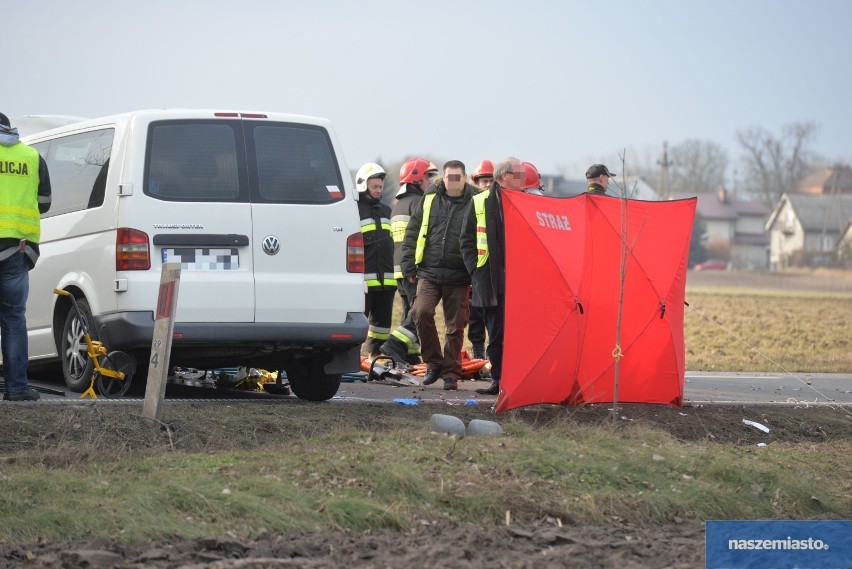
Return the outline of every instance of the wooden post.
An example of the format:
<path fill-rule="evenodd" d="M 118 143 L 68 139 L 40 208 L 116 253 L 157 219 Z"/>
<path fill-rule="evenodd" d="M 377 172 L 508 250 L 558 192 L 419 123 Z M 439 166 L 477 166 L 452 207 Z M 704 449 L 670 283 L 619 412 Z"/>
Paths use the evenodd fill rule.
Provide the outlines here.
<path fill-rule="evenodd" d="M 143 416 L 161 422 L 163 414 L 163 404 L 169 369 L 169 363 L 181 270 L 180 263 L 165 263 L 162 267 L 161 279 L 155 315 L 155 323 L 150 358 L 148 364 L 147 386 L 143 408 Z"/>

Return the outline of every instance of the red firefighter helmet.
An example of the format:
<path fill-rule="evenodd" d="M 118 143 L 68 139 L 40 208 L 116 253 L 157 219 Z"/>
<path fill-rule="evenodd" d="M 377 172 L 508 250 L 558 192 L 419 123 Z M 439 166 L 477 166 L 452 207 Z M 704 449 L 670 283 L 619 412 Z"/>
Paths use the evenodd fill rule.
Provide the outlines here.
<path fill-rule="evenodd" d="M 423 180 L 426 173 L 430 165 L 430 161 L 420 158 L 412 158 L 407 161 L 401 166 L 399 176 L 400 180 L 400 184 L 411 183 L 418 183 Z"/>
<path fill-rule="evenodd" d="M 475 181 L 480 177 L 493 177 L 494 173 L 494 166 L 491 160 L 484 160 L 477 165 L 472 174 L 471 178 Z"/>
<path fill-rule="evenodd" d="M 525 172 L 525 178 L 523 188 L 524 190 L 529 189 L 537 189 L 541 187 L 541 177 L 536 167 L 531 162 L 522 162 Z"/>

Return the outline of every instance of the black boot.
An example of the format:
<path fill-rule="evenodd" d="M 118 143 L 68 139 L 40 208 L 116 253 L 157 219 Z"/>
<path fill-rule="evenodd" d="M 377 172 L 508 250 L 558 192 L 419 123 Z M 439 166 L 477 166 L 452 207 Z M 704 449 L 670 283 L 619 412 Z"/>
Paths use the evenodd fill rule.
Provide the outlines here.
<path fill-rule="evenodd" d="M 473 351 L 472 359 L 486 359 L 485 348 L 484 344 L 477 343 L 472 345 L 472 353 Z"/>
<path fill-rule="evenodd" d="M 440 373 L 440 368 L 427 368 L 427 370 L 422 381 L 423 385 L 430 385 L 434 383 L 439 379 Z"/>
<path fill-rule="evenodd" d="M 39 400 L 40 396 L 39 392 L 30 387 L 25 387 L 22 391 L 12 392 L 4 391 L 3 398 L 4 401 L 34 401 Z"/>
<path fill-rule="evenodd" d="M 500 390 L 499 387 L 499 380 L 493 380 L 491 384 L 488 388 L 478 389 L 475 390 L 477 393 L 485 395 L 498 395 Z"/>
<path fill-rule="evenodd" d="M 382 354 L 392 358 L 395 363 L 405 364 L 407 359 L 407 353 L 394 339 L 390 339 L 382 344 L 379 349 Z"/>

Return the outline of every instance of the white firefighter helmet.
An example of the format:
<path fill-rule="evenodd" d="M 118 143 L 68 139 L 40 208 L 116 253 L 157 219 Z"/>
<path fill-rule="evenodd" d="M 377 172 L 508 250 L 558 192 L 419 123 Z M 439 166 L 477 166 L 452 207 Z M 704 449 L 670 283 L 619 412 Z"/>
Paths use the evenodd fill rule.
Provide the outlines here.
<path fill-rule="evenodd" d="M 379 177 L 383 180 L 386 176 L 386 172 L 379 164 L 373 163 L 366 163 L 360 167 L 356 174 L 356 190 L 360 193 L 367 192 L 367 181 L 371 178 Z"/>

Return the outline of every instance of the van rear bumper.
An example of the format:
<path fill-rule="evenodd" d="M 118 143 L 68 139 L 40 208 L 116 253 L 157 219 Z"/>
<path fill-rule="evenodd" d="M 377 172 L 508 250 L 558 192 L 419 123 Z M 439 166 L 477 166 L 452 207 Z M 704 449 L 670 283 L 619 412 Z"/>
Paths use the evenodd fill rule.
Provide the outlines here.
<path fill-rule="evenodd" d="M 367 338 L 368 322 L 363 312 L 348 312 L 345 322 L 337 324 L 273 323 L 174 323 L 173 350 L 188 345 L 229 346 L 237 344 L 262 346 L 273 349 L 291 349 L 300 345 L 309 346 L 324 346 L 345 348 L 362 344 Z M 102 337 L 110 350 L 123 350 L 150 348 L 154 329 L 154 316 L 152 311 L 109 313 L 98 317 Z"/>

